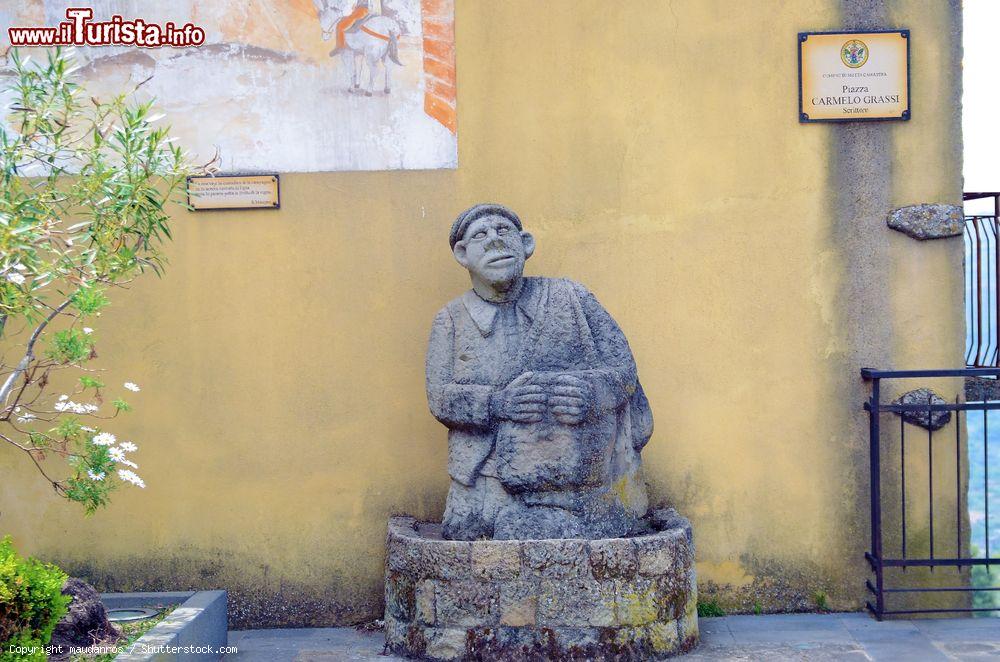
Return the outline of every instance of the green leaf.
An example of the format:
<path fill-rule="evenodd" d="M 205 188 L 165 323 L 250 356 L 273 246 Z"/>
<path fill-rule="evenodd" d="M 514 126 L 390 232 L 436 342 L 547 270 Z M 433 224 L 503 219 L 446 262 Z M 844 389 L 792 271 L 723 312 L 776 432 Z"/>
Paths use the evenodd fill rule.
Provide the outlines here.
<path fill-rule="evenodd" d="M 79 378 L 79 381 L 83 388 L 90 388 L 99 389 L 104 387 L 106 385 L 98 379 L 88 375 L 84 375 Z"/>

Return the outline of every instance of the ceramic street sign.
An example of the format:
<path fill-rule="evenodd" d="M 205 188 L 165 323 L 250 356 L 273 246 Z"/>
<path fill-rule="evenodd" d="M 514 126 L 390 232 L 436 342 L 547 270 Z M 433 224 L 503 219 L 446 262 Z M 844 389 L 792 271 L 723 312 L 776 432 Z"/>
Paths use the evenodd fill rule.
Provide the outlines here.
<path fill-rule="evenodd" d="M 910 120 L 909 73 L 909 30 L 901 29 L 889 31 L 859 32 L 799 32 L 799 117 L 801 122 L 884 120 Z"/>

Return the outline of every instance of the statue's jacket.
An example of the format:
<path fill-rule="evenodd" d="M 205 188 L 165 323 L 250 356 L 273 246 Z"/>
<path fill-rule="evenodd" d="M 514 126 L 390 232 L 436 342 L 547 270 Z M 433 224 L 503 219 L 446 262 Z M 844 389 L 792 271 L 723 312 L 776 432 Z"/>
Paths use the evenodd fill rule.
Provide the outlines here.
<path fill-rule="evenodd" d="M 626 339 L 617 323 L 582 284 L 563 279 L 528 277 L 515 304 L 522 337 L 518 351 L 510 352 L 495 329 L 499 307 L 480 298 L 471 290 L 448 303 L 434 318 L 426 361 L 427 393 L 431 413 L 448 428 L 449 472 L 454 481 L 472 487 L 484 463 L 496 451 L 501 480 L 509 491 L 535 493 L 570 487 L 616 483 L 615 491 L 632 490 L 623 483 L 641 482 L 639 452 L 652 434 L 652 415 L 638 379 L 635 362 Z M 490 395 L 529 370 L 540 384 L 555 373 L 572 373 L 590 382 L 594 401 L 588 421 L 571 429 L 554 422 L 548 414 L 541 424 L 521 425 L 491 418 Z M 539 440 L 552 449 L 547 458 L 533 458 L 533 468 L 519 462 L 520 449 L 538 447 Z M 644 490 L 637 484 L 635 492 L 645 501 Z M 632 504 L 642 512 L 646 504 Z"/>

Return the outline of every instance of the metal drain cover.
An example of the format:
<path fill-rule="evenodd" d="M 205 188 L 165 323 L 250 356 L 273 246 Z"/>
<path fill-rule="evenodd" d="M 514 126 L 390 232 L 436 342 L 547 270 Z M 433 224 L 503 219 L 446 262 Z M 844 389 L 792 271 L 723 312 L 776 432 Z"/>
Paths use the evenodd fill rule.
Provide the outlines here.
<path fill-rule="evenodd" d="M 159 610 L 144 608 L 131 608 L 127 609 L 113 609 L 107 610 L 107 616 L 109 621 L 116 622 L 124 622 L 141 620 L 153 617 L 159 614 Z"/>

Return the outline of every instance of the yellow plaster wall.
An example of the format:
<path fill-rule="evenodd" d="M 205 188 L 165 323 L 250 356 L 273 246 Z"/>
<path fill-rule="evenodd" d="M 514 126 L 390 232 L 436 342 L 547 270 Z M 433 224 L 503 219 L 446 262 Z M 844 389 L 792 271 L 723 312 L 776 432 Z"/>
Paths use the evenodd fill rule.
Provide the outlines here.
<path fill-rule="evenodd" d="M 235 625 L 326 624 L 372 618 L 379 610 L 385 522 L 391 512 L 440 518 L 447 486 L 445 430 L 428 414 L 423 389 L 423 353 L 434 312 L 469 284 L 447 249 L 446 232 L 456 212 L 477 201 L 501 201 L 517 210 L 539 242 L 528 272 L 579 279 L 593 290 L 629 336 L 656 419 L 656 432 L 643 455 L 654 500 L 678 506 L 694 523 L 702 587 L 734 604 L 800 605 L 820 589 L 839 607 L 860 605 L 867 509 L 867 439 L 844 434 L 845 417 L 864 417 L 859 403 L 844 402 L 843 382 L 857 382 L 840 287 L 852 265 L 832 234 L 831 126 L 797 122 L 795 34 L 839 27 L 838 1 L 704 0 L 622 3 L 603 0 L 458 0 L 456 12 L 459 94 L 460 167 L 457 171 L 282 174 L 282 210 L 177 215 L 169 272 L 118 295 L 97 326 L 98 346 L 116 384 L 127 379 L 143 384 L 133 415 L 114 429 L 135 440 L 147 490 L 122 489 L 110 507 L 89 519 L 45 491 L 21 457 L 0 449 L 0 532 L 11 532 L 22 550 L 58 561 L 112 589 L 229 587 Z M 961 193 L 954 54 L 947 42 L 957 11 L 933 0 L 892 2 L 892 20 L 913 31 L 913 121 L 890 125 L 894 169 L 886 176 L 893 204 L 959 201 Z M 960 239 L 921 245 L 901 235 L 890 238 L 891 310 L 898 323 L 889 367 L 958 366 L 962 355 Z"/>

